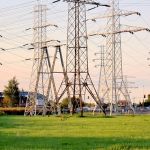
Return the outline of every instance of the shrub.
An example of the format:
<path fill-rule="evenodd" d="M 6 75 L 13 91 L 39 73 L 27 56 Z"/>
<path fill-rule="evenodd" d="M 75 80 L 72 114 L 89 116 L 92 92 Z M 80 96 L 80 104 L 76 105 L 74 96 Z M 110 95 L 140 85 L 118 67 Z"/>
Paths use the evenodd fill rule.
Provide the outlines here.
<path fill-rule="evenodd" d="M 11 115 L 23 115 L 24 113 L 24 111 L 25 109 L 21 107 L 9 107 L 7 108 L 0 108 L 0 112 L 4 112 L 4 114 Z"/>
<path fill-rule="evenodd" d="M 0 111 L 0 116 L 6 115 L 5 114 L 5 112 L 4 111 Z"/>
<path fill-rule="evenodd" d="M 11 98 L 5 97 L 2 102 L 4 108 L 5 107 L 11 107 L 12 105 L 12 103 L 10 99 Z"/>

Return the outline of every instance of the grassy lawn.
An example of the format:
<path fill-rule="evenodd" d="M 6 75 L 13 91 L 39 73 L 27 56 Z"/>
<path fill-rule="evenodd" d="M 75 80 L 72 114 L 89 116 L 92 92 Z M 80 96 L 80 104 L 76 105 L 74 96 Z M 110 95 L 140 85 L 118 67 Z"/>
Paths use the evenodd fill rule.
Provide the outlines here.
<path fill-rule="evenodd" d="M 12 116 L 0 116 L 0 150 L 100 150 L 104 149 L 113 150 L 131 150 L 150 149 L 150 115 L 145 115 L 143 116 L 116 116 L 112 118 L 105 118 L 101 116 L 97 117 L 85 117 L 81 118 L 77 116 L 69 117 L 57 117 L 53 116 L 47 117 L 34 117 Z"/>

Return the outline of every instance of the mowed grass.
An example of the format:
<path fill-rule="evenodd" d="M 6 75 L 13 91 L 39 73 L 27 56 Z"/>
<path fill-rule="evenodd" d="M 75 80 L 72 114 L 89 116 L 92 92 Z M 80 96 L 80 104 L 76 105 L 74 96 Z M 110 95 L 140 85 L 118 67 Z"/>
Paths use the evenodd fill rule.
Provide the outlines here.
<path fill-rule="evenodd" d="M 81 118 L 77 116 L 69 117 L 70 116 L 60 117 L 53 116 L 47 117 L 41 117 L 43 116 L 35 117 L 13 116 L 0 116 L 0 150 L 100 150 L 104 149 L 113 150 L 133 150 L 150 149 L 150 115 L 145 115 L 143 116 L 116 116 L 111 118 L 107 117 L 107 118 L 101 116 L 93 117 L 85 117 Z"/>

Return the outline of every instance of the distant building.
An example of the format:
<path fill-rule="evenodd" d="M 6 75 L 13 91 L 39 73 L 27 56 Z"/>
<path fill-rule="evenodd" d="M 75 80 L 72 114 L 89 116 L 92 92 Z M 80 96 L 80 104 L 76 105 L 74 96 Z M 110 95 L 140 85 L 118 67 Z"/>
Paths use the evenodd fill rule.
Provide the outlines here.
<path fill-rule="evenodd" d="M 25 107 L 27 99 L 28 99 L 28 92 L 26 91 L 21 91 L 19 94 L 19 106 L 21 107 Z M 43 106 L 44 105 L 43 96 L 42 94 L 37 94 L 37 98 L 38 96 L 36 103 L 38 105 Z M 2 103 L 4 96 L 3 92 L 0 92 L 0 108 L 2 105 Z"/>
<path fill-rule="evenodd" d="M 0 92 L 0 108 L 2 106 L 2 102 L 4 97 L 2 92 Z"/>
<path fill-rule="evenodd" d="M 20 107 L 24 107 L 26 103 L 26 101 L 28 97 L 28 92 L 21 91 L 19 94 L 19 99 L 20 97 L 19 101 L 19 105 Z M 2 106 L 2 102 L 4 98 L 4 96 L 3 92 L 0 92 L 0 108 Z"/>
<path fill-rule="evenodd" d="M 27 98 L 28 98 L 28 92 L 22 91 L 19 93 L 20 100 L 19 98 L 19 106 L 21 107 L 25 107 Z"/>
<path fill-rule="evenodd" d="M 119 108 L 120 107 L 124 107 L 128 106 L 128 101 L 126 100 L 119 100 L 118 103 Z"/>

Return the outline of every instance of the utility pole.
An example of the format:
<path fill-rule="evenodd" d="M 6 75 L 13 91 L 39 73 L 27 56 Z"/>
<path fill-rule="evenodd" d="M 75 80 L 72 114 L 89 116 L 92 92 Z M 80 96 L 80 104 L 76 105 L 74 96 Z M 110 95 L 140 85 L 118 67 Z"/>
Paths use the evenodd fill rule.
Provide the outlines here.
<path fill-rule="evenodd" d="M 47 46 L 47 36 L 47 27 L 50 26 L 55 26 L 53 25 L 47 24 L 47 5 L 44 4 L 43 5 L 41 0 L 37 0 L 37 4 L 34 8 L 34 21 L 33 32 L 34 38 L 33 36 L 33 41 L 32 45 L 34 49 L 34 53 L 33 64 L 32 70 L 30 83 L 28 97 L 26 104 L 25 111 L 24 115 L 29 115 L 34 116 L 32 115 L 37 115 L 40 113 L 44 115 L 45 115 L 46 111 L 46 106 L 49 100 L 49 94 L 52 89 L 51 89 L 49 84 L 52 84 L 55 98 L 57 97 L 56 88 L 52 72 L 52 69 L 48 51 Z M 51 80 L 52 82 L 48 81 Z"/>
<path fill-rule="evenodd" d="M 104 91 L 99 91 L 99 93 L 103 93 L 104 97 L 102 97 L 106 100 L 108 95 L 110 106 L 110 114 L 111 116 L 113 111 L 118 111 L 118 101 L 121 99 L 125 99 L 128 103 L 130 109 L 134 112 L 134 107 L 133 109 L 132 104 L 128 90 L 124 81 L 123 74 L 122 56 L 121 39 L 121 33 L 123 33 L 128 32 L 132 34 L 135 32 L 142 31 L 144 30 L 149 31 L 149 29 L 140 27 L 126 26 L 122 26 L 120 23 L 120 18 L 121 16 L 125 16 L 134 15 L 132 14 L 140 15 L 140 13 L 132 11 L 121 11 L 119 8 L 119 0 L 110 0 L 110 4 L 111 8 L 108 9 L 108 14 L 103 16 L 101 16 L 90 19 L 95 21 L 97 19 L 107 18 L 107 24 L 106 31 L 103 33 L 97 33 L 89 35 L 89 36 L 100 35 L 106 37 L 106 45 L 105 52 L 104 65 L 101 67 L 104 67 L 105 73 L 104 71 L 105 77 L 105 85 L 100 85 L 106 87 Z"/>
<path fill-rule="evenodd" d="M 144 104 L 146 96 L 145 93 L 144 84 L 143 87 L 143 110 L 144 108 Z"/>

